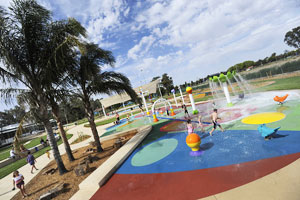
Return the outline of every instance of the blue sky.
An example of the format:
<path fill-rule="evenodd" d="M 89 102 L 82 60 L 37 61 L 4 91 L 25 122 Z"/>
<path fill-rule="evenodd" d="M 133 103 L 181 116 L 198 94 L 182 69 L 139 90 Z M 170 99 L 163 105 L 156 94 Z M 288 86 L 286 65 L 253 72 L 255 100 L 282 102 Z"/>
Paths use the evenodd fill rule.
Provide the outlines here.
<path fill-rule="evenodd" d="M 87 30 L 89 36 L 88 40 L 97 43 L 100 47 L 112 51 L 117 61 L 114 70 L 123 73 L 129 77 L 134 87 L 150 81 L 153 77 L 167 73 L 172 76 L 175 84 L 181 84 L 187 81 L 195 80 L 226 69 L 235 64 L 247 60 L 256 60 L 269 56 L 274 52 L 279 54 L 286 50 L 292 50 L 283 41 L 286 32 L 300 25 L 300 0 L 274 0 L 270 1 L 260 0 L 209 0 L 194 1 L 188 0 L 172 0 L 168 1 L 156 0 L 84 0 L 38 0 L 42 5 L 51 10 L 55 19 L 64 19 L 68 17 L 73 17 L 80 21 Z M 6 8 L 9 4 L 9 0 L 0 0 L 0 4 Z M 0 103 L 0 110 L 3 110 L 3 103 Z"/>

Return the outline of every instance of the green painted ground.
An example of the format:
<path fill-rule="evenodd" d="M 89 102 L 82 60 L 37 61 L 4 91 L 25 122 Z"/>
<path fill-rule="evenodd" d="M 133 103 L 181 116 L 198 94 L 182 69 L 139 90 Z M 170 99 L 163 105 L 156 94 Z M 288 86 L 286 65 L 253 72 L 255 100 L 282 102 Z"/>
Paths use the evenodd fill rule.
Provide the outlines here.
<path fill-rule="evenodd" d="M 283 105 L 274 105 L 262 108 L 261 108 L 253 113 L 253 114 L 257 113 L 266 112 L 281 112 L 285 114 L 286 116 L 284 119 L 277 122 L 272 123 L 268 124 L 268 127 L 273 128 L 279 127 L 280 125 L 281 129 L 279 130 L 286 130 L 299 131 L 300 129 L 300 102 L 298 101 L 288 101 Z M 256 130 L 258 126 L 259 125 L 255 125 L 243 124 L 239 119 L 238 121 L 231 124 L 225 125 L 226 130 L 227 129 L 236 130 Z"/>
<path fill-rule="evenodd" d="M 156 162 L 162 159 L 167 156 L 174 151 L 178 144 L 178 142 L 176 139 L 170 138 L 172 139 L 168 139 L 160 140 L 156 142 L 154 142 L 135 154 L 131 161 L 132 165 L 135 166 L 143 166 L 151 164 Z"/>

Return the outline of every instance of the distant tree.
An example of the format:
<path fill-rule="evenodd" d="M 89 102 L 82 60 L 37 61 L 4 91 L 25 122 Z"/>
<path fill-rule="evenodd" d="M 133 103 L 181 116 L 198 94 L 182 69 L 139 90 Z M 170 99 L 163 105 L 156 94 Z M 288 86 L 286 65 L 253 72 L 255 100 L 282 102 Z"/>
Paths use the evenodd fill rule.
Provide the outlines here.
<path fill-rule="evenodd" d="M 276 53 L 274 53 L 276 52 L 272 53 L 270 57 L 268 58 L 268 62 L 272 62 L 276 61 Z"/>
<path fill-rule="evenodd" d="M 6 126 L 12 124 L 19 123 L 23 118 L 26 113 L 24 108 L 17 105 L 17 106 L 8 110 L 4 110 L 4 112 L 0 112 L 0 118 L 1 122 L 0 126 Z"/>
<path fill-rule="evenodd" d="M 160 76 L 156 76 L 152 78 L 151 82 L 152 82 L 160 78 Z"/>
<path fill-rule="evenodd" d="M 68 119 L 69 124 L 71 122 L 73 122 L 82 119 L 86 116 L 83 104 L 83 102 L 80 98 L 72 96 L 69 97 L 60 103 L 60 111 L 61 109 L 64 116 L 63 121 L 66 123 Z"/>
<path fill-rule="evenodd" d="M 16 106 L 8 111 L 8 112 L 12 114 L 14 118 L 16 123 L 20 123 L 18 122 L 22 121 L 23 117 L 25 116 L 26 112 L 24 108 L 25 107 L 19 106 L 18 105 Z"/>
<path fill-rule="evenodd" d="M 10 113 L 6 111 L 2 112 L 0 112 L 0 127 L 2 127 L 12 124 L 16 123 L 13 115 Z"/>
<path fill-rule="evenodd" d="M 172 77 L 168 76 L 167 73 L 164 73 L 162 76 L 161 82 L 165 88 L 167 93 L 168 95 L 173 88 L 174 88 Z"/>
<path fill-rule="evenodd" d="M 284 42 L 288 44 L 287 45 L 297 48 L 297 49 L 300 48 L 300 26 L 297 27 L 292 29 L 292 31 L 287 32 L 284 39 Z"/>

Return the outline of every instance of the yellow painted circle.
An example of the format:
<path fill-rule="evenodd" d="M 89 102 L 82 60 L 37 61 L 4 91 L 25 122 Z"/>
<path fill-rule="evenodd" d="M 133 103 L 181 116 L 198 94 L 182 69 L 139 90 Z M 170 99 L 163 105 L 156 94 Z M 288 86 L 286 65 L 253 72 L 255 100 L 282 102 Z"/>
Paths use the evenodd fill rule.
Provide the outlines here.
<path fill-rule="evenodd" d="M 260 113 L 251 115 L 242 119 L 242 122 L 246 124 L 265 124 L 275 122 L 280 120 L 284 118 L 285 116 L 285 114 L 277 112 L 269 112 L 267 113 Z"/>

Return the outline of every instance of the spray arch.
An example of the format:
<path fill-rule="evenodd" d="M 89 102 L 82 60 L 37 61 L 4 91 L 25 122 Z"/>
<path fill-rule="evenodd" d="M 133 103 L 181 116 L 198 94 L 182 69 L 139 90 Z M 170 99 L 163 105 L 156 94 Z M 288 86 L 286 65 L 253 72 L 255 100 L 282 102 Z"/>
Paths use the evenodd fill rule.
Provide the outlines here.
<path fill-rule="evenodd" d="M 172 116 L 176 115 L 175 114 L 173 110 L 172 106 L 169 101 L 163 98 L 158 98 L 160 99 L 156 100 L 152 106 L 153 121 L 155 122 L 159 121 L 158 120 L 155 113 L 155 105 L 158 103 L 164 102 L 168 103 L 169 107 L 170 107 L 171 115 Z"/>

